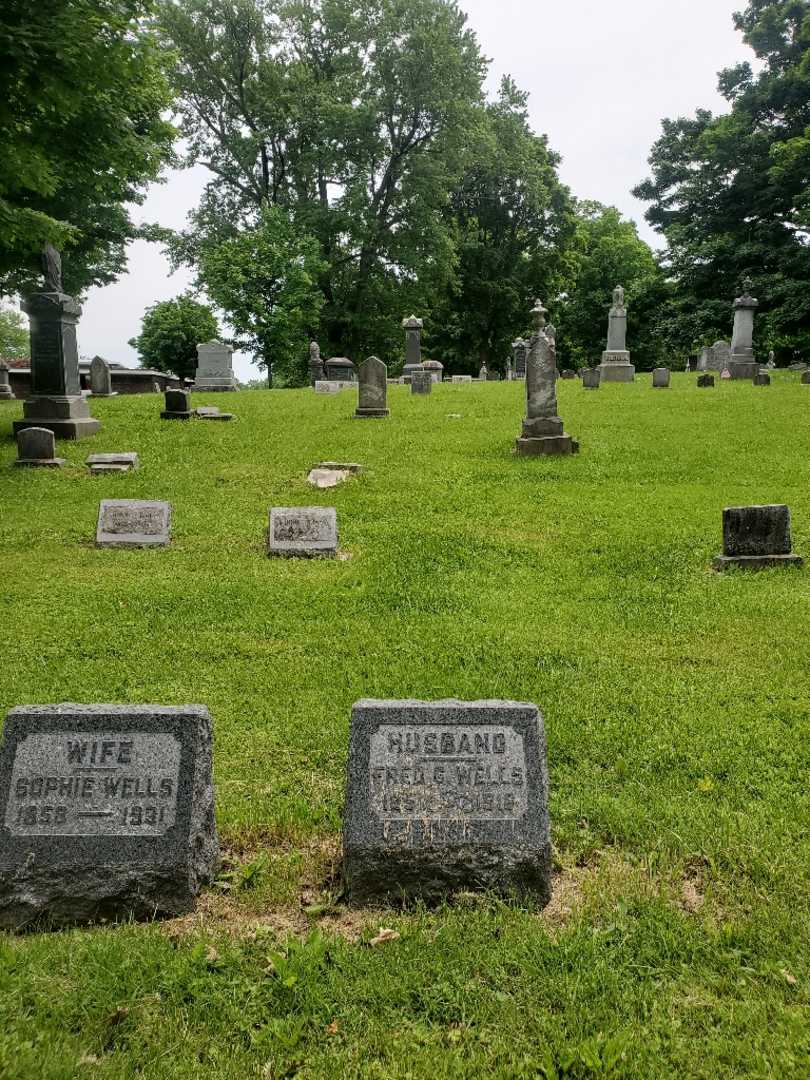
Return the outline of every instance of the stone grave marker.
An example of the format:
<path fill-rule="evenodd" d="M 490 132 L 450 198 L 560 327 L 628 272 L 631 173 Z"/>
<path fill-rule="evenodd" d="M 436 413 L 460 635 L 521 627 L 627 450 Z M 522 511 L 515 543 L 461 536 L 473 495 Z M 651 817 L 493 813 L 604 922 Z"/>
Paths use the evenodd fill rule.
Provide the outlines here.
<path fill-rule="evenodd" d="M 91 396 L 98 397 L 117 396 L 112 389 L 112 379 L 110 366 L 102 357 L 97 355 L 92 360 L 90 364 L 90 372 Z"/>
<path fill-rule="evenodd" d="M 354 384 L 346 384 L 332 380 L 317 380 L 314 385 L 314 389 L 316 393 L 325 394 L 330 394 L 337 393 L 348 386 Z"/>
<path fill-rule="evenodd" d="M 89 467 L 92 475 L 100 474 L 128 472 L 139 468 L 139 460 L 137 452 L 125 452 L 121 453 L 103 453 L 90 455 L 85 461 Z"/>
<path fill-rule="evenodd" d="M 38 427 L 21 428 L 17 433 L 18 457 L 14 464 L 19 466 L 40 467 L 62 467 L 67 460 L 55 456 L 55 436 L 52 430 Z"/>
<path fill-rule="evenodd" d="M 99 512 L 96 537 L 96 546 L 111 547 L 143 547 L 166 546 L 170 543 L 171 504 L 167 502 L 122 499 L 118 500 L 101 500 Z"/>
<path fill-rule="evenodd" d="M 216 391 L 230 391 L 238 389 L 233 373 L 232 360 L 233 349 L 225 343 L 218 340 L 212 340 L 197 345 L 197 354 L 198 360 L 194 383 L 194 390 L 207 392 Z"/>
<path fill-rule="evenodd" d="M 699 375 L 696 381 L 696 385 L 700 388 L 713 387 L 715 386 L 715 379 L 713 374 L 704 373 Z"/>
<path fill-rule="evenodd" d="M 172 419 L 187 420 L 191 418 L 190 392 L 180 389 L 166 389 L 164 394 L 165 404 L 164 410 L 160 414 L 162 419 Z"/>
<path fill-rule="evenodd" d="M 191 910 L 202 885 L 212 881 L 218 860 L 212 776 L 212 724 L 207 708 L 199 706 L 65 704 L 15 707 L 7 713 L 0 762 L 0 926 L 16 930 L 40 918 L 49 925 L 180 913 Z"/>
<path fill-rule="evenodd" d="M 803 560 L 800 556 L 791 553 L 790 509 L 786 504 L 732 507 L 723 509 L 723 554 L 716 557 L 713 563 L 715 570 L 725 570 L 731 567 L 756 570 L 785 565 L 800 566 Z"/>
<path fill-rule="evenodd" d="M 420 897 L 433 901 L 457 890 L 486 889 L 532 895 L 545 905 L 551 897 L 551 877 L 547 763 L 543 719 L 535 705 L 508 701 L 397 701 L 361 700 L 352 708 L 344 828 L 344 875 L 350 899 L 359 902 Z"/>
<path fill-rule="evenodd" d="M 564 431 L 563 423 L 557 412 L 556 382 L 557 376 L 555 337 L 546 331 L 545 309 L 539 298 L 531 312 L 536 327 L 530 342 L 526 368 L 526 383 L 527 415 L 523 422 L 521 435 L 516 441 L 515 453 L 525 456 L 554 455 L 565 455 L 577 453 L 579 448 L 577 441 Z"/>
<path fill-rule="evenodd" d="M 376 357 L 370 356 L 359 366 L 358 406 L 355 412 L 355 418 L 385 418 L 389 416 L 389 410 L 387 406 L 387 366 Z"/>
<path fill-rule="evenodd" d="M 234 419 L 234 414 L 229 412 L 222 413 L 217 407 L 209 406 L 201 406 L 193 410 L 194 417 L 198 419 L 216 421 L 230 421 Z"/>
<path fill-rule="evenodd" d="M 268 540 L 268 554 L 272 556 L 305 557 L 335 557 L 338 549 L 338 535 L 336 509 L 332 507 L 303 507 L 281 508 L 275 507 L 270 509 Z"/>
<path fill-rule="evenodd" d="M 451 380 L 452 384 L 461 385 L 467 385 L 471 384 L 473 380 L 471 375 L 452 375 Z"/>
<path fill-rule="evenodd" d="M 601 383 L 601 372 L 599 367 L 592 367 L 584 370 L 582 376 L 582 384 L 583 388 L 592 389 L 596 389 L 600 387 Z"/>
<path fill-rule="evenodd" d="M 572 369 L 564 369 L 560 374 L 560 378 L 567 380 L 574 379 L 577 377 L 577 373 Z"/>
<path fill-rule="evenodd" d="M 434 380 L 432 373 L 428 370 L 421 370 L 415 369 L 411 374 L 411 391 L 412 395 L 426 395 L 431 394 Z"/>
<path fill-rule="evenodd" d="M 15 395 L 10 383 L 9 369 L 5 362 L 0 359 L 0 400 L 15 400 Z"/>
<path fill-rule="evenodd" d="M 653 370 L 652 377 L 652 384 L 653 388 L 669 388 L 670 386 L 671 378 L 669 369 L 660 367 Z"/>
<path fill-rule="evenodd" d="M 771 383 L 771 378 L 767 371 L 761 370 L 755 374 L 752 381 L 754 386 L 769 386 Z"/>

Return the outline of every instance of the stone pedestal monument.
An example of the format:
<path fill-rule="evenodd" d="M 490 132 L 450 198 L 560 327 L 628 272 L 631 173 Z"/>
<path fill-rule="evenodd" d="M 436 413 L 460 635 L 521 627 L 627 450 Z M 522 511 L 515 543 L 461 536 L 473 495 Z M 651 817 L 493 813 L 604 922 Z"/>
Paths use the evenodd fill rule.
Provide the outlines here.
<path fill-rule="evenodd" d="M 28 427 L 47 428 L 60 438 L 76 439 L 95 434 L 101 427 L 100 422 L 91 416 L 87 403 L 81 395 L 76 329 L 81 307 L 75 299 L 62 291 L 61 258 L 53 245 L 46 245 L 43 255 L 45 290 L 27 297 L 20 305 L 30 319 L 31 359 L 31 397 L 25 400 L 23 407 L 24 418 L 13 423 L 14 434 Z"/>
<path fill-rule="evenodd" d="M 744 294 L 734 300 L 734 321 L 730 356 L 728 366 L 732 379 L 752 379 L 759 373 L 759 366 L 754 357 L 752 341 L 753 343 L 754 314 L 759 302 L 750 293 L 752 283 L 750 279 L 744 279 L 743 284 Z"/>
<path fill-rule="evenodd" d="M 606 350 L 602 354 L 600 369 L 602 382 L 634 382 L 635 369 L 630 362 L 630 354 L 626 347 L 627 315 L 624 288 L 617 286 L 613 294 L 613 304 L 609 313 L 609 324 Z"/>
<path fill-rule="evenodd" d="M 406 333 L 405 363 L 403 369 L 403 376 L 409 376 L 413 370 L 421 367 L 421 333 L 423 326 L 423 320 L 412 315 L 402 321 L 402 326 Z"/>
<path fill-rule="evenodd" d="M 213 340 L 197 346 L 198 364 L 195 376 L 194 391 L 229 391 L 237 389 L 232 366 L 232 349 L 226 344 L 217 340 Z"/>
<path fill-rule="evenodd" d="M 309 348 L 309 364 L 310 384 L 314 388 L 316 382 L 324 380 L 325 376 L 324 369 L 324 365 L 321 357 L 320 348 L 317 342 L 311 341 Z"/>
<path fill-rule="evenodd" d="M 529 345 L 526 370 L 527 416 L 523 423 L 522 436 L 516 440 L 516 453 L 527 456 L 569 454 L 577 452 L 578 444 L 564 432 L 562 420 L 557 415 L 556 383 L 557 375 L 554 339 L 545 332 L 545 320 L 546 310 L 538 299 L 532 312 L 536 329 Z"/>
<path fill-rule="evenodd" d="M 358 406 L 355 413 L 355 418 L 386 418 L 390 414 L 387 405 L 387 366 L 376 357 L 371 356 L 359 366 L 359 397 Z"/>
<path fill-rule="evenodd" d="M 15 399 L 15 395 L 13 389 L 10 384 L 9 374 L 9 370 L 6 364 L 0 360 L 0 400 L 11 400 Z"/>

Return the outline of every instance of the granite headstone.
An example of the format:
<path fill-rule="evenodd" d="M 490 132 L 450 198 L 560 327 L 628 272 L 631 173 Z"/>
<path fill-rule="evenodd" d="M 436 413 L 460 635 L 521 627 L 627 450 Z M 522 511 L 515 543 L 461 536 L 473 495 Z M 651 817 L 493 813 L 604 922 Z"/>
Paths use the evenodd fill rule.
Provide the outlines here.
<path fill-rule="evenodd" d="M 167 389 L 164 395 L 165 405 L 164 410 L 160 413 L 162 419 L 172 419 L 187 420 L 191 418 L 190 392 L 180 389 Z"/>
<path fill-rule="evenodd" d="M 65 464 L 65 459 L 55 457 L 55 436 L 52 430 L 46 428 L 28 427 L 18 431 L 17 436 L 18 456 L 14 465 L 36 467 L 60 467 Z"/>
<path fill-rule="evenodd" d="M 118 500 L 101 500 L 97 524 L 96 545 L 104 547 L 146 547 L 167 546 L 170 541 L 171 515 L 171 504 L 167 502 L 120 499 Z"/>
<path fill-rule="evenodd" d="M 94 397 L 101 397 L 116 396 L 112 389 L 112 377 L 110 367 L 106 360 L 100 356 L 96 355 L 91 361 L 89 375 L 90 375 L 91 395 Z"/>
<path fill-rule="evenodd" d="M 414 395 L 426 395 L 432 393 L 433 381 L 433 376 L 431 372 L 427 370 L 414 369 L 411 374 L 411 393 Z"/>
<path fill-rule="evenodd" d="M 725 570 L 732 567 L 757 570 L 786 565 L 802 565 L 801 557 L 791 553 L 791 523 L 789 506 L 782 504 L 731 507 L 723 509 L 723 554 L 715 558 L 713 564 L 716 570 Z"/>
<path fill-rule="evenodd" d="M 338 547 L 338 535 L 336 509 L 332 507 L 299 507 L 283 508 L 275 507 L 270 509 L 268 537 L 268 554 L 272 556 L 335 557 Z"/>
<path fill-rule="evenodd" d="M 670 374 L 670 370 L 666 368 L 660 367 L 653 370 L 652 377 L 652 384 L 653 388 L 669 388 L 671 380 Z"/>
<path fill-rule="evenodd" d="M 360 365 L 358 375 L 359 380 L 358 391 L 358 406 L 355 412 L 355 418 L 385 418 L 389 416 L 389 411 L 387 407 L 387 366 L 376 357 L 371 356 Z"/>

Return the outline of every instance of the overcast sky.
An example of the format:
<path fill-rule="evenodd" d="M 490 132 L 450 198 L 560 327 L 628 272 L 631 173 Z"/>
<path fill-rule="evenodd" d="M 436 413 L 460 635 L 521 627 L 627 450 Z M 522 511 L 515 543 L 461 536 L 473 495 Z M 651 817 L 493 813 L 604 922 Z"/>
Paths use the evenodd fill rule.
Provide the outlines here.
<path fill-rule="evenodd" d="M 717 71 L 752 56 L 733 27 L 732 12 L 745 6 L 742 0 L 486 0 L 460 0 L 485 55 L 491 60 L 490 87 L 496 88 L 502 74 L 510 74 L 529 95 L 533 129 L 548 135 L 552 147 L 562 155 L 561 177 L 576 196 L 612 204 L 639 224 L 641 235 L 651 243 L 660 243 L 643 219 L 644 206 L 632 198 L 630 189 L 646 176 L 648 151 L 660 133 L 660 119 L 692 114 L 698 106 L 720 111 L 727 105 L 716 91 Z M 79 345 L 83 356 L 101 355 L 110 360 L 137 367 L 137 357 L 126 341 L 138 333 L 143 312 L 151 303 L 179 295 L 187 286 L 190 275 L 181 271 L 170 277 L 167 265 L 157 246 L 139 242 L 130 247 L 129 273 L 114 285 L 90 291 L 79 327 Z M 169 174 L 167 183 L 153 187 L 143 207 L 136 210 L 136 219 L 181 228 L 208 175 L 203 168 Z M 241 379 L 259 376 L 246 357 L 235 357 L 235 370 Z"/>

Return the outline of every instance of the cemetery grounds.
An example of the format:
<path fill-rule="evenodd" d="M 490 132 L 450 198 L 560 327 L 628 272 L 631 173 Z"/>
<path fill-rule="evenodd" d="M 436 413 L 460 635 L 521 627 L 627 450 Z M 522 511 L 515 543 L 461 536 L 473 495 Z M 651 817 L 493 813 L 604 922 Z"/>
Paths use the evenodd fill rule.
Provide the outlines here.
<path fill-rule="evenodd" d="M 91 440 L 58 444 L 65 470 L 15 470 L 11 423 L 20 403 L 0 404 L 2 706 L 54 702 L 204 703 L 214 717 L 217 817 L 223 851 L 221 875 L 191 916 L 154 923 L 0 937 L 0 1076 L 12 1078 L 405 1078 L 806 1077 L 810 1074 L 810 711 L 809 570 L 716 574 L 708 566 L 721 547 L 722 506 L 786 501 L 792 509 L 794 550 L 810 558 L 810 391 L 791 373 L 775 373 L 770 389 L 736 382 L 698 391 L 692 377 L 675 374 L 671 390 L 652 391 L 649 375 L 587 393 L 576 381 L 558 383 L 560 414 L 582 450 L 576 458 L 526 459 L 510 454 L 525 409 L 522 383 L 438 387 L 425 399 L 389 386 L 390 420 L 355 422 L 356 394 L 251 391 L 193 398 L 237 413 L 234 423 L 160 423 L 157 395 L 92 401 L 103 431 Z M 555 869 L 554 899 L 545 912 L 468 893 L 437 910 L 352 909 L 340 898 L 340 833 L 350 709 L 362 698 L 506 698 L 535 702 L 544 713 L 548 740 Z M 269 506 L 336 505 L 344 560 L 270 560 L 265 553 Z M 173 543 L 163 550 L 101 550 L 92 543 L 101 498 L 166 499 L 173 505 Z M 322 460 L 360 461 L 366 472 L 332 491 L 315 491 L 305 483 L 308 469 Z M 90 452 L 138 450 L 140 471 L 91 479 L 83 462 Z"/>

